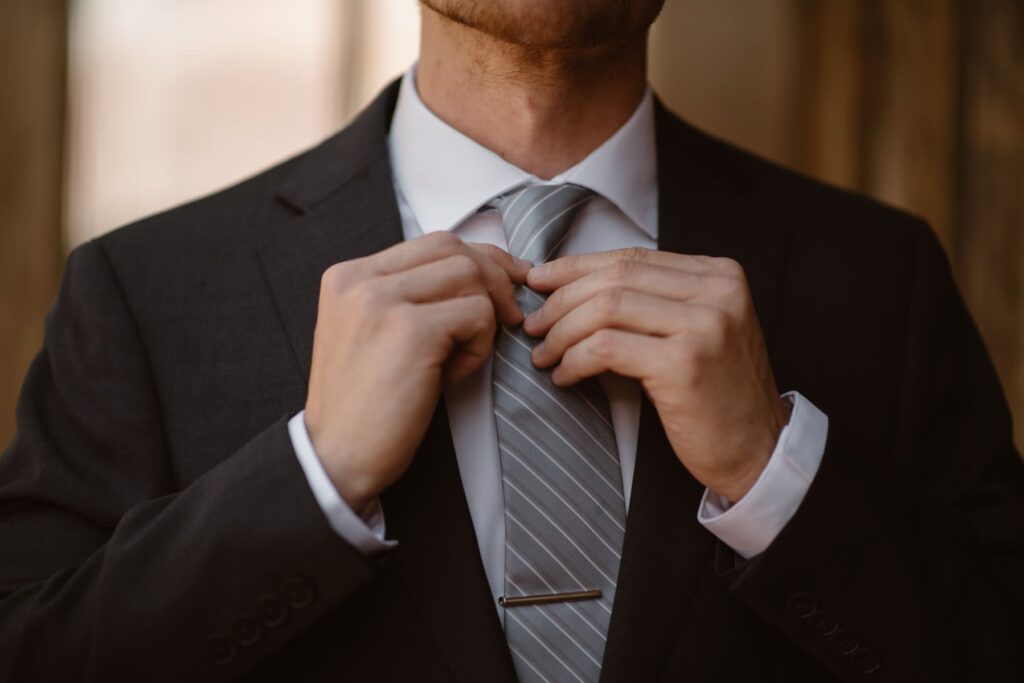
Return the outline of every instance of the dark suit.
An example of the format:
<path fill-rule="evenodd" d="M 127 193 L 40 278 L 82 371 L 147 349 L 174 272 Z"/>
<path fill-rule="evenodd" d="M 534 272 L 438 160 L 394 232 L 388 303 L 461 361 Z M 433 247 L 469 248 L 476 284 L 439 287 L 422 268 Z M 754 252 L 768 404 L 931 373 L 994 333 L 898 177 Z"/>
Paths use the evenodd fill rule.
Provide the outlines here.
<path fill-rule="evenodd" d="M 376 252 L 402 239 L 385 140 L 397 89 L 392 85 L 351 126 L 317 148 L 221 193 L 104 236 L 73 251 L 46 327 L 45 346 L 28 373 L 18 410 L 18 435 L 0 462 L 0 678 L 4 681 L 120 680 L 433 681 L 510 681 L 514 673 L 481 565 L 442 404 L 411 468 L 383 497 L 388 535 L 401 541 L 396 550 L 368 561 L 331 530 L 309 489 L 291 446 L 285 421 L 304 405 L 320 276 L 331 263 Z M 996 377 L 934 237 L 920 221 L 860 197 L 814 183 L 704 136 L 659 107 L 660 250 L 736 257 L 746 269 L 781 391 L 797 388 L 830 416 L 828 443 L 821 468 L 799 511 L 766 552 L 743 563 L 694 519 L 701 488 L 676 460 L 650 404 L 643 404 L 635 480 L 602 680 L 859 680 L 867 670 L 875 680 L 1024 680 L 1020 677 L 1024 572 L 1024 470 L 1011 442 L 1010 419 Z"/>

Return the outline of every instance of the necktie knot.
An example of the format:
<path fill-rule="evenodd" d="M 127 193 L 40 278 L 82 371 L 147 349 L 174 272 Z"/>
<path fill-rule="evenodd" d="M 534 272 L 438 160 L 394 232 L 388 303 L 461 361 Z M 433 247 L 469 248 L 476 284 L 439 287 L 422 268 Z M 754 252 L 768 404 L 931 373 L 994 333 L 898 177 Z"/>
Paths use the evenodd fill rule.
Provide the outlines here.
<path fill-rule="evenodd" d="M 529 186 L 506 195 L 498 199 L 498 207 L 506 233 L 509 253 L 536 264 L 543 263 L 551 258 L 565 239 L 574 218 L 578 212 L 594 193 L 581 185 L 567 184 Z"/>

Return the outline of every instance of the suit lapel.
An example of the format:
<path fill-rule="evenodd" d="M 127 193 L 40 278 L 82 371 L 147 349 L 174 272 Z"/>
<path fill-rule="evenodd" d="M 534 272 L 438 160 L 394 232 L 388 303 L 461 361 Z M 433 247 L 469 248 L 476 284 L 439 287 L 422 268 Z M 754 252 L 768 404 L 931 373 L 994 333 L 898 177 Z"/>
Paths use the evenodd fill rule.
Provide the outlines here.
<path fill-rule="evenodd" d="M 297 160 L 288 180 L 279 188 L 278 197 L 298 214 L 258 248 L 263 273 L 288 336 L 294 357 L 304 377 L 308 380 L 321 276 L 334 263 L 375 253 L 403 240 L 387 146 L 387 133 L 397 94 L 397 84 L 390 86 L 344 131 Z M 458 681 L 514 681 L 513 668 L 484 573 L 457 466 L 447 415 L 442 400 L 409 471 L 382 498 L 389 536 L 401 540 L 397 549 L 388 555 L 388 562 L 397 565 L 412 598 Z"/>
<path fill-rule="evenodd" d="M 487 581 L 462 486 L 446 411 L 442 400 L 427 435 L 409 470 L 383 497 L 390 535 L 400 541 L 392 559 L 400 565 L 414 602 L 431 630 L 456 680 L 468 683 L 482 681 L 515 682 L 514 669 Z"/>
<path fill-rule="evenodd" d="M 397 84 L 387 89 L 349 126 L 335 136 L 296 160 L 288 179 L 278 188 L 277 197 L 297 213 L 290 223 L 279 227 L 257 250 L 265 278 L 286 330 L 299 367 L 308 380 L 321 276 L 328 267 L 338 262 L 372 254 L 402 241 L 403 235 L 395 197 L 387 147 L 387 131 L 397 92 Z"/>
<path fill-rule="evenodd" d="M 636 466 L 617 591 L 603 664 L 602 681 L 655 680 L 659 675 L 716 540 L 697 522 L 696 515 L 703 488 L 679 462 L 668 441 L 653 405 L 643 398 Z M 759 320 L 769 347 L 786 247 L 785 230 L 769 229 L 760 217 L 750 212 L 750 194 L 757 166 L 745 163 L 745 157 L 691 129 L 658 104 L 656 119 L 659 184 L 659 250 L 733 258 L 744 265 Z"/>

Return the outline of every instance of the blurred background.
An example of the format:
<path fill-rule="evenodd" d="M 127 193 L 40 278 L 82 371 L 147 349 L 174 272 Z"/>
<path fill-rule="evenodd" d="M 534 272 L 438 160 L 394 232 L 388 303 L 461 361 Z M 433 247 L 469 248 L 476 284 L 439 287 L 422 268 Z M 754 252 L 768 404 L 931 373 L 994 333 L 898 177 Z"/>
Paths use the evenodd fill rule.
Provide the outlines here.
<path fill-rule="evenodd" d="M 417 52 L 419 13 L 415 0 L 4 0 L 0 36 L 0 359 L 0 448 L 13 436 L 15 398 L 27 365 L 41 344 L 42 320 L 52 301 L 67 252 L 81 242 L 124 223 L 231 184 L 322 139 L 345 124 L 384 84 L 410 66 Z M 927 218 L 944 243 L 967 301 L 995 361 L 1016 416 L 1017 444 L 1024 444 L 1024 3 L 1019 0 L 668 0 L 651 38 L 651 71 L 654 87 L 670 106 L 699 127 L 812 176 L 866 193 Z"/>

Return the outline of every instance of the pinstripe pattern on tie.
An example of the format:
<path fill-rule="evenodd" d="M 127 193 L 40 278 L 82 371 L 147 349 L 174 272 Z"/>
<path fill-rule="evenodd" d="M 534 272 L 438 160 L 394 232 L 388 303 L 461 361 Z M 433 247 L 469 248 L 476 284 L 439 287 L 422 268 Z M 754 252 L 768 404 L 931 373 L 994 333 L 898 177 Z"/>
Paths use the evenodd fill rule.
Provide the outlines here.
<path fill-rule="evenodd" d="M 569 388 L 559 388 L 550 380 L 550 371 L 534 368 L 529 356 L 537 341 L 518 328 L 502 328 L 496 341 L 493 380 L 496 423 L 504 487 L 506 531 L 506 596 L 519 596 L 600 588 L 601 600 L 507 608 L 506 635 L 520 681 L 598 681 L 614 596 L 625 524 L 625 509 L 619 460 L 607 401 L 597 381 L 587 380 Z M 575 214 L 593 194 L 584 188 L 568 184 L 527 187 L 497 200 L 511 253 L 539 265 L 552 257 L 565 239 Z M 543 296 L 521 286 L 516 297 L 526 313 L 541 307 Z"/>

